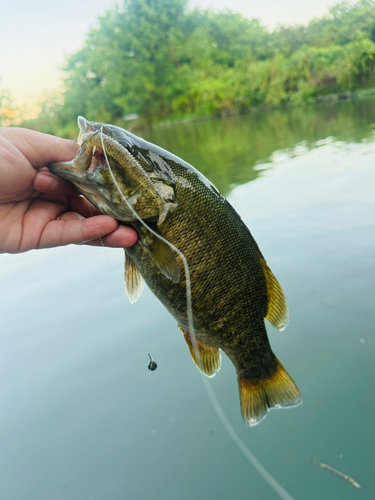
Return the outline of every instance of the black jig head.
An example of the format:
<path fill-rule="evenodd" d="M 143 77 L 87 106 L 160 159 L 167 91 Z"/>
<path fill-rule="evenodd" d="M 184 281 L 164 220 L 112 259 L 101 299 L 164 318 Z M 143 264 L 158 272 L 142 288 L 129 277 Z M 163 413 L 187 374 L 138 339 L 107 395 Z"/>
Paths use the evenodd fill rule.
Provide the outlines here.
<path fill-rule="evenodd" d="M 151 353 L 148 353 L 149 359 L 150 357 L 150 362 L 148 364 L 148 368 L 151 372 L 152 371 L 156 370 L 157 366 L 157 364 L 152 358 L 150 354 Z"/>

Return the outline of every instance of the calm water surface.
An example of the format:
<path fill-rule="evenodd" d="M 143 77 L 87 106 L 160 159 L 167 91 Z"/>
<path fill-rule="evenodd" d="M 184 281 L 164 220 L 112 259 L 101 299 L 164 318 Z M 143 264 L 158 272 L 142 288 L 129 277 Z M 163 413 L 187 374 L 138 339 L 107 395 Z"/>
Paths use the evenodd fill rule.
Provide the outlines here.
<path fill-rule="evenodd" d="M 277 500 L 277 496 L 234 445 L 217 416 L 174 320 L 147 289 L 134 307 L 126 301 L 123 283 L 123 251 L 72 246 L 14 256 L 0 255 L 0 498 L 6 500 L 238 500 Z M 250 229 L 286 293 L 292 320 L 283 333 L 267 326 L 273 350 L 300 387 L 304 404 L 294 409 L 273 411 L 255 428 L 245 426 L 240 416 L 237 383 L 232 364 L 224 357 L 221 371 L 210 383 L 233 428 L 273 476 L 296 500 L 375 499 L 375 425 L 375 306 L 375 101 L 355 101 L 284 111 L 275 111 L 222 120 L 177 125 L 144 134 L 145 138 L 163 146 L 195 165 L 227 196 Z M 310 460 L 321 461 L 353 477 L 363 487 L 358 491 L 350 483 L 312 464 Z M 147 370 L 149 351 L 159 365 L 155 373 Z"/>

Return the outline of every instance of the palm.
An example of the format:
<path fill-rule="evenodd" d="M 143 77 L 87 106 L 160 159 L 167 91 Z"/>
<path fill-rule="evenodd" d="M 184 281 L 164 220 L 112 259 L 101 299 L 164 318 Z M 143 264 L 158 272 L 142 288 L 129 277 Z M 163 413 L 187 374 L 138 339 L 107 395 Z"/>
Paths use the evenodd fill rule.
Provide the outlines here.
<path fill-rule="evenodd" d="M 37 171 L 30 162 L 18 148 L 5 138 L 0 136 L 1 179 L 0 190 L 0 203 L 23 201 L 28 198 L 34 198 L 40 194 L 35 191 L 33 184 Z"/>
<path fill-rule="evenodd" d="M 22 129 L 0 129 L 0 252 L 16 253 L 35 248 L 43 248 L 89 241 L 93 244 L 97 244 L 97 238 L 108 235 L 103 241 L 110 246 L 128 246 L 136 242 L 136 234 L 129 228 L 123 227 L 117 230 L 118 222 L 106 216 L 93 216 L 99 213 L 67 183 L 55 177 L 47 171 L 40 169 L 48 162 L 69 160 L 75 156 L 78 146 L 71 141 L 64 141 L 58 138 Z"/>
<path fill-rule="evenodd" d="M 2 181 L 0 187 L 0 240 L 4 251 L 12 253 L 38 247 L 40 243 L 40 237 L 49 222 L 57 217 L 62 208 L 56 213 L 58 206 L 54 203 L 37 199 L 42 195 L 34 189 L 33 185 L 37 172 L 20 150 L 9 141 L 2 139 L 0 143 L 1 171 Z"/>
<path fill-rule="evenodd" d="M 43 248 L 60 245 L 67 244 L 69 233 L 66 234 L 66 224 L 67 220 L 78 219 L 80 215 L 68 212 L 68 197 L 62 197 L 60 203 L 45 200 L 41 198 L 30 197 L 23 201 L 15 202 L 11 202 L 0 205 L 0 243 L 4 251 L 10 253 L 21 252 L 36 248 Z M 77 242 L 85 241 L 84 232 L 79 233 L 79 228 L 76 228 L 77 238 Z M 61 220 L 56 220 L 60 213 L 65 212 Z M 68 241 L 72 243 L 75 241 Z"/>

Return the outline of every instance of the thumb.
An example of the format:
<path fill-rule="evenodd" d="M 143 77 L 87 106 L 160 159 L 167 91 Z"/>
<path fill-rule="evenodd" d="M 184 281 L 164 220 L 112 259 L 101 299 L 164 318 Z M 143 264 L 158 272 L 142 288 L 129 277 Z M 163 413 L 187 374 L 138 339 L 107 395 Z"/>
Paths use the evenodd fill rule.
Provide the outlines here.
<path fill-rule="evenodd" d="M 60 138 L 50 135 L 26 129 L 13 127 L 12 128 L 2 128 L 2 135 L 10 142 L 19 149 L 20 152 L 24 155 L 34 168 L 40 168 L 51 162 L 62 161 L 68 161 L 75 157 L 79 148 L 78 144 L 73 141 Z"/>

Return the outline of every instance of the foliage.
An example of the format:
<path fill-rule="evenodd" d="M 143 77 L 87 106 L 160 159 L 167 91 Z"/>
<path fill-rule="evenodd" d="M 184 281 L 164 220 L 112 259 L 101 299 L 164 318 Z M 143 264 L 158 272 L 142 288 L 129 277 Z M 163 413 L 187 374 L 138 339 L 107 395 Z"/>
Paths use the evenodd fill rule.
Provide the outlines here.
<path fill-rule="evenodd" d="M 136 113 L 143 122 L 183 117 L 187 115 L 207 115 L 240 113 L 255 106 L 279 106 L 304 103 L 332 93 L 343 93 L 374 86 L 375 26 L 375 0 L 361 0 L 355 4 L 344 1 L 331 8 L 325 17 L 311 21 L 307 26 L 281 26 L 271 33 L 255 19 L 250 20 L 230 11 L 216 12 L 188 8 L 187 0 L 126 0 L 99 18 L 97 27 L 91 30 L 83 48 L 68 59 L 66 67 L 65 92 L 62 101 L 55 96 L 47 99 L 39 119 L 29 125 L 46 131 L 55 130 L 66 135 L 75 127 L 76 117 L 81 114 L 92 120 L 121 122 L 124 115 Z"/>
<path fill-rule="evenodd" d="M 15 109 L 9 91 L 4 89 L 0 88 L 0 126 L 7 126 L 12 124 L 15 116 Z"/>
<path fill-rule="evenodd" d="M 206 120 L 196 123 L 165 124 L 161 127 L 151 127 L 142 131 L 142 137 L 164 148 L 189 162 L 213 182 L 224 195 L 236 184 L 243 184 L 257 177 L 262 169 L 282 151 L 282 156 L 286 155 L 295 156 L 308 149 L 317 147 L 317 142 L 323 144 L 330 140 L 354 143 L 372 139 L 374 131 L 372 125 L 374 121 L 375 101 L 366 100 L 353 101 L 327 102 L 318 105 L 311 105 L 291 107 L 287 109 L 257 110 L 246 116 L 237 116 L 224 123 L 223 120 Z"/>

